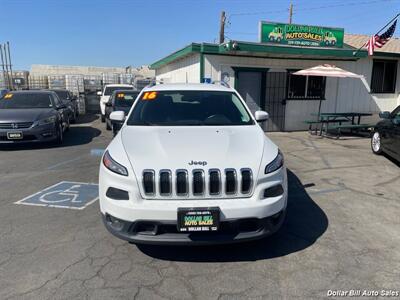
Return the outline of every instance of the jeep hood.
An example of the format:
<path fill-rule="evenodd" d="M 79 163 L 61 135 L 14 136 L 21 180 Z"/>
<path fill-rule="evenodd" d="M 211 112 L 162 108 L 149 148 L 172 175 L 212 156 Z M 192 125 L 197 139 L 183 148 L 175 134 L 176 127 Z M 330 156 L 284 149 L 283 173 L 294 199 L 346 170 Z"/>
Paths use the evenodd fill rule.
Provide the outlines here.
<path fill-rule="evenodd" d="M 190 171 L 197 168 L 206 169 L 217 168 L 222 170 L 226 168 L 234 168 L 238 170 L 242 168 L 251 168 L 254 175 L 258 173 L 265 145 L 271 148 L 269 161 L 273 160 L 276 155 L 277 149 L 273 143 L 266 138 L 262 130 L 257 126 L 226 126 L 212 127 L 206 126 L 180 127 L 124 126 L 121 131 L 121 135 L 123 146 L 138 179 L 139 179 L 144 169 L 152 169 L 156 171 L 163 169 L 169 169 L 173 172 L 177 169 L 186 169 Z M 190 165 L 191 161 L 204 162 L 207 165 Z"/>

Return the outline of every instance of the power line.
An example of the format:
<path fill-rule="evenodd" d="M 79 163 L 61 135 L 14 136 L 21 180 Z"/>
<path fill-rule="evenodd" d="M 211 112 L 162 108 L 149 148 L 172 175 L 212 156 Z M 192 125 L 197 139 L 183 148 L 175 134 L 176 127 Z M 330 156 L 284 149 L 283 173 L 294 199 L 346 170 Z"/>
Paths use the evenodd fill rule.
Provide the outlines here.
<path fill-rule="evenodd" d="M 365 5 L 379 3 L 384 2 L 388 2 L 399 1 L 397 0 L 373 0 L 371 1 L 353 2 L 349 2 L 341 4 L 323 5 L 325 6 L 302 8 L 296 10 L 299 11 L 303 11 L 323 9 L 339 7 L 354 6 Z"/>
<path fill-rule="evenodd" d="M 296 11 L 302 11 L 315 10 L 332 8 L 339 7 L 355 6 L 362 5 L 366 5 L 385 2 L 390 2 L 397 1 L 399 0 L 368 0 L 370 1 L 352 2 L 348 2 L 335 4 L 319 6 L 315 7 L 305 7 L 295 8 L 298 6 L 294 6 L 294 15 Z M 229 18 L 239 16 L 245 16 L 260 15 L 267 14 L 284 13 L 289 11 L 289 9 L 281 9 L 283 10 L 267 11 L 249 12 L 237 13 L 233 13 L 229 15 Z"/>

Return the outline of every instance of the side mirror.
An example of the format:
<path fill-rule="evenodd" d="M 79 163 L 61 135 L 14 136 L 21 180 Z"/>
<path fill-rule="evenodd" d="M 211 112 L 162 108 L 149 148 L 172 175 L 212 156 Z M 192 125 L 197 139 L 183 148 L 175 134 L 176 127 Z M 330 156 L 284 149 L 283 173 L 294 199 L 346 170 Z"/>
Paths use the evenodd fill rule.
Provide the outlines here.
<path fill-rule="evenodd" d="M 385 112 L 380 112 L 379 115 L 380 118 L 385 119 L 390 119 L 391 117 L 391 113 L 388 111 L 383 111 Z"/>
<path fill-rule="evenodd" d="M 121 111 L 115 111 L 111 113 L 109 117 L 112 122 L 123 122 L 125 119 L 125 112 Z"/>
<path fill-rule="evenodd" d="M 267 112 L 263 111 L 256 111 L 255 114 L 255 118 L 257 122 L 263 122 L 268 120 L 269 118 L 269 114 Z"/>
<path fill-rule="evenodd" d="M 106 102 L 105 105 L 107 107 L 112 107 L 112 103 L 110 102 Z"/>
<path fill-rule="evenodd" d="M 97 91 L 97 95 L 100 96 L 102 96 L 102 92 L 101 91 Z"/>

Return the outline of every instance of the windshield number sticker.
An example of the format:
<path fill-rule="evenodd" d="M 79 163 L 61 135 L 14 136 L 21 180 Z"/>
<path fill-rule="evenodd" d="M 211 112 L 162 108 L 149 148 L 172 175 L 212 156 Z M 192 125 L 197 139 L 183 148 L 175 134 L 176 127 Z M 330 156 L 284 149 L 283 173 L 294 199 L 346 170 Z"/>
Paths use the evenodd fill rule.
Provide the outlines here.
<path fill-rule="evenodd" d="M 154 92 L 145 92 L 142 97 L 142 100 L 152 100 L 156 99 L 157 95 L 157 92 L 153 91 Z"/>
<path fill-rule="evenodd" d="M 4 99 L 11 99 L 13 95 L 14 94 L 6 94 L 4 97 Z"/>
<path fill-rule="evenodd" d="M 124 98 L 125 96 L 126 95 L 122 93 L 118 93 L 117 96 L 117 98 Z"/>

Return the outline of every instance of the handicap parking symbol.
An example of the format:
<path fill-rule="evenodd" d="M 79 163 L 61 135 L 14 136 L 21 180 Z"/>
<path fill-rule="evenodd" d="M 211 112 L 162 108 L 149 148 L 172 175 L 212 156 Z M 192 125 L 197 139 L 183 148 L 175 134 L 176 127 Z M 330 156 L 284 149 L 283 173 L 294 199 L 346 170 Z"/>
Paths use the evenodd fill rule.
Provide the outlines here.
<path fill-rule="evenodd" d="M 81 210 L 98 200 L 98 184 L 89 183 L 73 182 L 63 181 L 56 184 L 18 201 L 14 203 L 17 204 L 31 205 L 42 206 L 75 209 Z"/>

